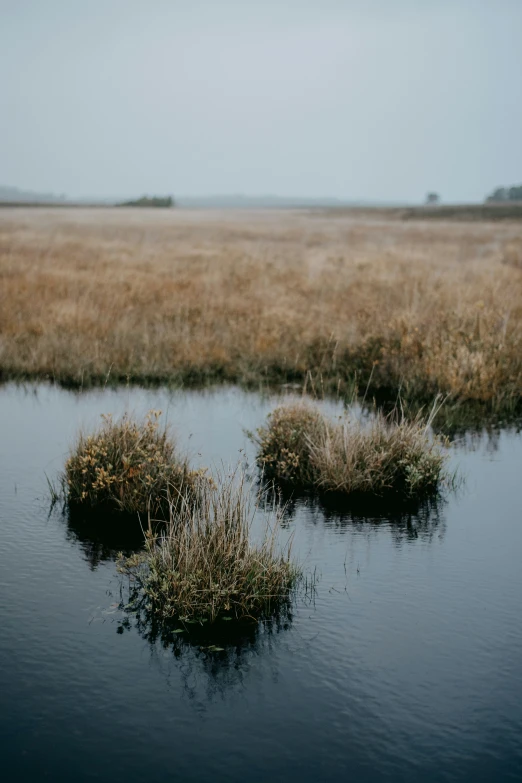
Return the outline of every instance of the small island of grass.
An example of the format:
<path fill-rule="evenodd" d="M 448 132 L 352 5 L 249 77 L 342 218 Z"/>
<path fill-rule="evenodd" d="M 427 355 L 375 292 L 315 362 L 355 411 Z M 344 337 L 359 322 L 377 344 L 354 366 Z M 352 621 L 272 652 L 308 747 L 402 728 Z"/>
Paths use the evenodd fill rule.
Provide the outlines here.
<path fill-rule="evenodd" d="M 300 570 L 291 560 L 290 545 L 280 551 L 277 546 L 277 536 L 281 511 L 277 508 L 266 522 L 263 536 L 255 544 L 250 541 L 250 530 L 255 512 L 245 490 L 243 472 L 237 471 L 231 475 L 219 477 L 216 482 L 206 482 L 194 502 L 171 503 L 169 521 L 158 535 L 148 534 L 144 551 L 129 558 L 120 558 L 120 572 L 130 576 L 147 607 L 147 613 L 160 623 L 185 622 L 213 623 L 217 620 L 266 620 L 288 607 L 300 576 Z"/>
<path fill-rule="evenodd" d="M 136 421 L 126 415 L 116 422 L 110 415 L 103 415 L 101 427 L 91 435 L 80 433 L 67 461 L 63 480 L 66 497 L 70 504 L 82 504 L 92 507 L 99 507 L 109 511 L 146 514 L 156 514 L 168 508 L 169 495 L 184 496 L 196 493 L 198 484 L 202 477 L 202 472 L 190 469 L 186 458 L 180 455 L 166 428 L 162 428 L 159 423 L 160 411 L 151 411 L 143 422 Z"/>
<path fill-rule="evenodd" d="M 444 475 L 445 456 L 441 449 L 442 441 L 429 435 L 429 425 L 418 419 L 411 421 L 377 412 L 368 423 L 346 415 L 334 422 L 310 403 L 300 402 L 276 408 L 269 416 L 266 426 L 259 429 L 254 437 L 258 447 L 257 462 L 266 478 L 321 492 L 336 492 L 348 495 L 393 495 L 412 498 L 436 491 Z"/>

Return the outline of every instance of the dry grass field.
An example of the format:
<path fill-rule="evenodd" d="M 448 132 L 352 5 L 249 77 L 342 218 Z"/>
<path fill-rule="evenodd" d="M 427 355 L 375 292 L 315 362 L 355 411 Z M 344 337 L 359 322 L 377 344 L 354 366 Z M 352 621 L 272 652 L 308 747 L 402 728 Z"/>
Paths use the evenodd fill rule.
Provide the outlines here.
<path fill-rule="evenodd" d="M 0 373 L 3 378 L 52 378 L 70 385 L 118 381 L 203 383 L 222 379 L 243 383 L 302 382 L 308 372 L 328 389 L 343 388 L 357 378 L 359 387 L 394 397 L 400 385 L 407 400 L 427 400 L 440 391 L 458 401 L 479 401 L 492 410 L 518 408 L 522 398 L 522 225 L 515 222 L 401 220 L 385 213 L 300 211 L 216 212 L 169 210 L 44 209 L 0 209 Z"/>

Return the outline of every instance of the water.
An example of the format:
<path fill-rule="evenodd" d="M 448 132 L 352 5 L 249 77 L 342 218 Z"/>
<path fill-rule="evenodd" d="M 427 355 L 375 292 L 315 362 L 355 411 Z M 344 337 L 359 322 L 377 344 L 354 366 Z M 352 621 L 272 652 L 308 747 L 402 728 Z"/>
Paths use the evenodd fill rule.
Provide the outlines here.
<path fill-rule="evenodd" d="M 321 575 L 315 605 L 300 601 L 288 623 L 252 634 L 212 655 L 180 641 L 174 648 L 147 637 L 147 630 L 117 610 L 120 584 L 113 559 L 120 544 L 66 520 L 57 508 L 49 515 L 45 474 L 56 477 L 79 425 L 96 425 L 99 413 L 164 409 L 196 462 L 208 465 L 246 460 L 253 465 L 253 451 L 242 429 L 259 426 L 276 400 L 227 388 L 205 393 L 128 390 L 75 394 L 45 386 L 23 388 L 9 385 L 0 388 L 0 597 L 0 741 L 3 781 L 184 781 L 419 781 L 508 781 L 522 778 L 522 634 L 520 608 L 522 593 L 522 524 L 519 494 L 522 458 L 522 436 L 505 430 L 494 440 L 482 437 L 452 449 L 452 459 L 467 479 L 463 488 L 437 507 L 387 518 L 355 516 L 296 502 L 282 536 L 294 533 L 294 552 Z"/>

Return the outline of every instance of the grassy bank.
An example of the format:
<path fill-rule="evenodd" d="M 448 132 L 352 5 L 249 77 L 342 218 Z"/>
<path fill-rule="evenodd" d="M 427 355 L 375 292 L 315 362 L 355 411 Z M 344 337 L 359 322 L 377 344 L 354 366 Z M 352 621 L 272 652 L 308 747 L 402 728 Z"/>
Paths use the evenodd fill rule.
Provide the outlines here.
<path fill-rule="evenodd" d="M 394 495 L 409 499 L 435 492 L 444 476 L 445 457 L 438 440 L 430 437 L 428 430 L 430 424 L 376 413 L 368 423 L 345 416 L 335 420 L 328 419 L 317 407 L 304 402 L 279 407 L 269 415 L 267 425 L 259 429 L 254 439 L 258 447 L 258 464 L 266 478 L 327 493 L 341 493 L 345 495 Z"/>
<path fill-rule="evenodd" d="M 372 394 L 395 398 L 398 385 L 407 400 L 426 400 L 441 392 L 460 404 L 481 404 L 485 411 L 520 411 L 522 396 L 522 241 L 520 224 L 505 222 L 404 221 L 316 212 L 272 212 L 216 213 L 150 210 L 19 210 L 0 212 L 0 376 L 4 378 L 50 378 L 74 386 L 115 381 L 201 383 L 223 381 L 246 383 L 302 383 L 308 372 L 326 389 L 341 389 L 356 382 Z"/>

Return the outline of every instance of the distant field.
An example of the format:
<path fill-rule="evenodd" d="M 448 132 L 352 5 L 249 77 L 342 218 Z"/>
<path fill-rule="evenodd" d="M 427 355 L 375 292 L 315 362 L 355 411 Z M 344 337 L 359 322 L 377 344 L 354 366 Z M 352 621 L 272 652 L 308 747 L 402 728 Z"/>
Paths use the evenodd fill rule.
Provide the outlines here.
<path fill-rule="evenodd" d="M 502 220 L 515 221 L 522 221 L 522 202 L 505 202 L 464 205 L 446 205 L 403 207 L 344 207 L 332 208 L 328 209 L 328 214 L 342 216 L 349 215 L 353 217 L 358 216 L 367 218 L 405 220 L 439 220 L 484 221 L 489 222 Z"/>
<path fill-rule="evenodd" d="M 463 205 L 448 205 L 405 207 L 329 206 L 274 207 L 273 210 L 281 209 L 285 211 L 307 211 L 318 212 L 324 215 L 355 218 L 400 220 L 421 219 L 478 221 L 496 221 L 501 220 L 522 221 L 522 202 L 506 202 Z M 111 205 L 99 203 L 86 204 L 70 202 L 12 202 L 0 200 L 0 208 L 34 208 L 61 209 L 65 208 L 88 209 L 106 209 L 114 207 L 140 206 L 139 201 Z M 155 208 L 172 208 L 163 204 L 147 204 Z M 246 206 L 247 211 L 255 211 L 255 208 Z M 270 209 L 268 206 L 261 209 Z"/>
<path fill-rule="evenodd" d="M 347 388 L 356 376 L 360 385 L 393 397 L 399 387 L 412 400 L 430 399 L 438 390 L 460 401 L 480 401 L 495 409 L 519 407 L 522 395 L 522 226 L 515 222 L 404 220 L 385 214 L 333 210 L 273 211 L 218 211 L 41 208 L 0 209 L 0 371 L 3 377 L 52 378 L 75 385 L 127 379 L 142 382 L 302 382 L 307 373 L 329 389 Z"/>
<path fill-rule="evenodd" d="M 515 220 L 522 221 L 522 202 L 506 202 L 504 203 L 491 203 L 467 205 L 444 205 L 417 207 L 404 209 L 401 216 L 405 219 L 443 219 L 492 221 L 503 220 Z"/>

